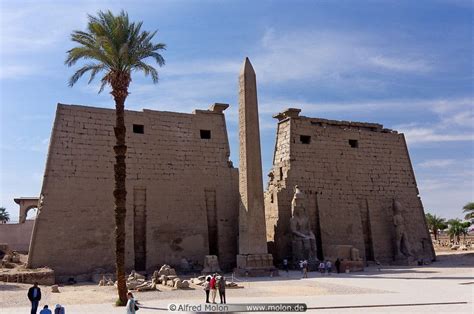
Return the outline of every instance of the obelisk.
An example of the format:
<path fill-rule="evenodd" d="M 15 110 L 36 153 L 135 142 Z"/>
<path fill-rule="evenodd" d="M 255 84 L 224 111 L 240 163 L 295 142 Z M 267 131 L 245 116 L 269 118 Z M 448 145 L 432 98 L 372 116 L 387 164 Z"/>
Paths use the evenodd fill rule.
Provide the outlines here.
<path fill-rule="evenodd" d="M 248 58 L 246 58 L 241 69 L 239 77 L 239 134 L 240 146 L 239 155 L 240 159 L 239 172 L 239 189 L 240 197 L 239 220 L 239 254 L 237 258 L 237 270 L 248 275 L 265 275 L 270 271 L 274 269 L 272 256 L 267 251 L 265 216 L 263 186 L 258 108 L 256 78 L 255 72 Z"/>

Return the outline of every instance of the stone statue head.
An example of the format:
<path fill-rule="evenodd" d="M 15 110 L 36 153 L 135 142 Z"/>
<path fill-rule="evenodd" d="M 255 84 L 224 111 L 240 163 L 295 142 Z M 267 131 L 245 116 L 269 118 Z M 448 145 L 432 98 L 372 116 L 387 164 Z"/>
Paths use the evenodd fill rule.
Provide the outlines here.
<path fill-rule="evenodd" d="M 398 200 L 394 198 L 392 202 L 392 209 L 395 214 L 400 214 L 402 209 L 402 206 Z"/>
<path fill-rule="evenodd" d="M 304 193 L 300 190 L 298 186 L 296 185 L 294 189 L 294 195 L 292 201 L 291 207 L 292 211 L 292 216 L 302 216 L 305 214 L 304 205 Z"/>

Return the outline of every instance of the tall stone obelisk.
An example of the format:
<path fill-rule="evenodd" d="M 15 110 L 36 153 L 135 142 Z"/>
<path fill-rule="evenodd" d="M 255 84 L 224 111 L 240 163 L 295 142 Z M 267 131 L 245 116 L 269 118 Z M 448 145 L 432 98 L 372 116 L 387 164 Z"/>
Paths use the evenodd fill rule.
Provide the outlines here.
<path fill-rule="evenodd" d="M 241 69 L 239 77 L 239 136 L 240 142 L 239 189 L 240 197 L 239 220 L 239 254 L 237 258 L 237 269 L 239 273 L 245 273 L 249 275 L 265 275 L 274 270 L 272 255 L 268 254 L 267 248 L 264 201 L 262 174 L 262 169 L 258 112 L 256 77 L 254 70 L 248 58 L 246 58 Z"/>

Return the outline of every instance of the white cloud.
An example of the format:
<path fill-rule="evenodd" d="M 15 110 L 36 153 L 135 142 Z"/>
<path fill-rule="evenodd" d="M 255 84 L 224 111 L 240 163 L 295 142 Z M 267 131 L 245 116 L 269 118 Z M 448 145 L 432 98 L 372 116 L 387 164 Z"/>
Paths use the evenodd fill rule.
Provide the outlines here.
<path fill-rule="evenodd" d="M 421 173 L 417 175 L 419 191 L 424 205 L 425 211 L 439 215 L 446 218 L 463 218 L 462 208 L 466 203 L 472 201 L 474 196 L 474 183 L 472 179 L 474 175 L 473 163 L 473 159 L 456 159 L 449 165 L 441 167 L 435 166 L 437 162 L 427 161 L 428 167 L 431 163 L 436 169 L 429 167 L 422 169 Z M 441 160 L 439 163 L 443 163 Z"/>
<path fill-rule="evenodd" d="M 19 151 L 25 151 L 46 153 L 49 146 L 49 138 L 41 138 L 37 136 L 29 137 L 24 136 L 20 136 L 11 139 L 7 142 L 3 140 L 0 147 L 1 150 L 18 152 Z"/>
<path fill-rule="evenodd" d="M 304 80 L 319 81 L 326 83 L 342 84 L 345 82 L 355 88 L 383 88 L 383 82 L 363 75 L 361 71 L 382 69 L 388 71 L 417 73 L 431 71 L 432 67 L 421 53 L 398 51 L 404 57 L 387 57 L 389 53 L 393 54 L 392 50 L 386 44 L 382 44 L 383 38 L 372 37 L 364 33 L 328 31 L 324 30 L 317 31 L 295 30 L 290 32 L 278 33 L 273 29 L 268 29 L 262 36 L 261 41 L 256 43 L 256 47 L 250 58 L 255 67 L 259 83 L 282 82 L 296 80 L 300 81 Z M 240 68 L 242 60 L 228 59 L 196 59 L 191 61 L 170 60 L 161 71 L 164 75 L 172 76 L 177 75 L 224 74 L 236 75 Z"/>
<path fill-rule="evenodd" d="M 412 122 L 400 125 L 394 126 L 395 129 L 404 133 L 407 140 L 410 144 L 414 144 L 434 142 L 449 142 L 474 141 L 474 126 L 473 103 L 471 98 L 455 98 L 453 99 L 440 99 L 416 101 L 406 101 L 407 106 L 412 106 L 421 113 L 426 111 L 434 113 L 438 116 L 438 120 L 427 122 Z"/>
<path fill-rule="evenodd" d="M 167 62 L 166 66 L 161 69 L 160 70 L 161 75 L 166 76 L 183 75 L 206 74 L 234 74 L 238 73 L 241 66 L 240 62 L 233 60 L 227 60 L 224 59 L 220 60 L 204 60 L 182 61 L 175 61 Z"/>
<path fill-rule="evenodd" d="M 402 72 L 427 72 L 431 71 L 432 67 L 428 65 L 426 61 L 422 59 L 408 59 L 394 58 L 383 56 L 377 56 L 370 58 L 370 62 L 374 65 L 388 70 L 392 70 Z"/>
<path fill-rule="evenodd" d="M 449 166 L 450 166 L 456 163 L 456 160 L 452 159 L 431 159 L 429 160 L 425 160 L 425 161 L 418 164 L 421 168 L 443 168 Z"/>
<path fill-rule="evenodd" d="M 66 45 L 71 31 L 75 29 L 83 29 L 87 21 L 87 12 L 96 12 L 98 4 L 93 1 L 87 1 L 79 3 L 72 2 L 40 1 L 22 5 L 16 2 L 2 3 L 0 13 L 0 79 L 7 79 L 30 76 L 39 72 L 43 67 L 41 63 L 45 60 L 43 56 L 47 53 L 56 51 L 58 47 Z M 110 8 L 116 7 L 115 3 L 102 2 Z M 28 61 L 34 59 L 38 61 Z M 25 61 L 30 63 L 25 65 Z"/>
<path fill-rule="evenodd" d="M 407 140 L 410 144 L 422 143 L 433 142 L 446 142 L 469 141 L 474 141 L 474 134 L 470 132 L 462 132 L 456 133 L 452 132 L 448 133 L 442 133 L 443 131 L 439 130 L 435 127 L 416 127 L 408 128 L 398 127 L 397 130 L 404 133 Z"/>
<path fill-rule="evenodd" d="M 26 77 L 40 72 L 40 67 L 33 65 L 23 65 L 19 64 L 7 65 L 1 64 L 0 67 L 0 79 L 16 79 Z"/>

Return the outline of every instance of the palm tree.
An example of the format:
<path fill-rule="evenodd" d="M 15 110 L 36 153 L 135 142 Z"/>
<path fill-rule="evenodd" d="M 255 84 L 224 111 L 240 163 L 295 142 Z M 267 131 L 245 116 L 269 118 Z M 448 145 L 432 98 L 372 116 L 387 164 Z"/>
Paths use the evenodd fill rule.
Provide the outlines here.
<path fill-rule="evenodd" d="M 127 148 L 125 141 L 126 135 L 126 129 L 124 121 L 124 109 L 125 101 L 129 93 L 128 89 L 132 79 L 131 74 L 135 71 L 142 71 L 146 76 L 150 75 L 154 83 L 158 83 L 158 73 L 156 69 L 145 61 L 150 58 L 160 66 L 164 66 L 165 60 L 159 52 L 167 47 L 162 43 L 155 44 L 151 42 L 156 32 L 141 31 L 142 22 L 130 23 L 127 12 L 121 11 L 120 15 L 115 15 L 110 11 L 105 12 L 99 11 L 96 16 L 88 15 L 87 31 L 72 31 L 71 40 L 79 45 L 67 51 L 66 66 L 73 66 L 78 60 L 85 60 L 90 61 L 76 71 L 69 80 L 69 86 L 73 86 L 84 74 L 90 73 L 89 83 L 93 81 L 96 75 L 103 72 L 99 93 L 107 86 L 111 87 L 110 94 L 114 97 L 116 112 L 116 119 L 114 131 L 116 140 L 114 148 L 115 156 L 114 174 L 115 178 L 115 185 L 113 193 L 115 200 L 115 234 L 116 272 L 118 284 L 119 305 L 125 305 L 127 299 L 126 295 L 127 291 L 125 277 L 125 228 L 126 206 L 126 167 L 125 160 Z"/>
<path fill-rule="evenodd" d="M 468 229 L 471 224 L 470 222 L 463 222 L 459 219 L 451 219 L 447 222 L 449 226 L 448 233 L 452 239 L 453 238 L 456 237 L 456 241 L 460 243 L 460 236 L 463 235 L 465 240 L 465 237 L 468 233 Z"/>
<path fill-rule="evenodd" d="M 425 216 L 428 227 L 432 232 L 436 241 L 438 238 L 438 232 L 439 230 L 443 230 L 447 228 L 447 225 L 445 219 L 429 213 L 428 212 Z"/>
<path fill-rule="evenodd" d="M 466 220 L 472 220 L 470 221 L 474 222 L 474 202 L 468 202 L 463 208 L 463 212 L 467 213 L 466 214 L 464 218 Z"/>
<path fill-rule="evenodd" d="M 466 222 L 462 222 L 462 233 L 461 233 L 463 236 L 463 241 L 466 241 L 466 236 L 468 235 L 469 231 L 469 227 L 471 226 L 471 222 L 469 221 L 464 221 Z"/>
<path fill-rule="evenodd" d="M 7 212 L 5 207 L 0 207 L 0 222 L 3 223 L 3 224 L 8 222 L 9 220 L 10 222 L 10 216 L 8 212 Z"/>

